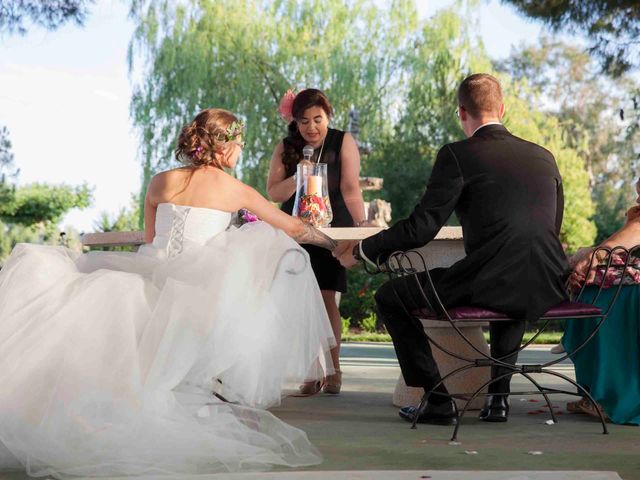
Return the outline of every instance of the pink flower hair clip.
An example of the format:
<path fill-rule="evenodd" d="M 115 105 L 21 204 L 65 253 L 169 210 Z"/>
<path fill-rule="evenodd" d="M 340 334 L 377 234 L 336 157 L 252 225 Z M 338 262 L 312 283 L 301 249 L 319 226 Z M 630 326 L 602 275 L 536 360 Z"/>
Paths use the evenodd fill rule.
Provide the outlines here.
<path fill-rule="evenodd" d="M 192 159 L 193 158 L 196 158 L 200 156 L 200 155 L 204 150 L 202 146 L 198 146 L 191 154 Z"/>
<path fill-rule="evenodd" d="M 282 119 L 289 123 L 294 120 L 292 110 L 293 104 L 297 94 L 293 92 L 290 88 L 283 96 L 279 104 L 278 111 Z"/>

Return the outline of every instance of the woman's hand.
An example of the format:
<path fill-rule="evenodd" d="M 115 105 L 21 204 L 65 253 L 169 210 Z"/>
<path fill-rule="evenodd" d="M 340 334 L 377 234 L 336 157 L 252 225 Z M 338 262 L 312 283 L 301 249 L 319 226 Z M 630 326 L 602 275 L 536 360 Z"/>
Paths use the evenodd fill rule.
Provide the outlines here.
<path fill-rule="evenodd" d="M 640 218 L 640 205 L 636 205 L 632 207 L 626 212 L 627 222 L 632 221 L 638 219 L 639 216 Z"/>
<path fill-rule="evenodd" d="M 585 279 L 584 275 L 575 271 L 572 271 L 569 277 L 569 284 L 570 290 L 575 292 L 580 290 L 585 281 Z"/>
<path fill-rule="evenodd" d="M 608 255 L 608 251 L 599 247 L 592 247 L 579 249 L 577 253 L 569 259 L 569 263 L 572 268 L 572 272 L 569 278 L 569 284 L 572 290 L 578 290 L 585 283 L 594 283 L 596 275 L 596 267 L 603 264 Z M 594 256 L 596 248 L 598 249 Z"/>
<path fill-rule="evenodd" d="M 309 161 L 310 160 L 306 160 L 302 159 L 298 164 L 299 165 L 301 165 L 309 167 L 313 166 L 313 162 Z"/>

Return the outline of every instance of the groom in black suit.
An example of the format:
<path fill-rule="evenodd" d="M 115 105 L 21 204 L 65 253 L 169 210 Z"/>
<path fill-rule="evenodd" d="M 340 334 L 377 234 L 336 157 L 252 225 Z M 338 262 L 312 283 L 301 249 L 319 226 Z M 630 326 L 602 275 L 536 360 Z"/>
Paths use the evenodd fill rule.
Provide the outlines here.
<path fill-rule="evenodd" d="M 446 145 L 439 150 L 424 195 L 409 217 L 399 221 L 390 228 L 358 243 L 344 242 L 334 253 L 347 268 L 360 259 L 371 262 L 383 261 L 393 252 L 421 247 L 431 241 L 454 211 L 461 222 L 466 257 L 448 268 L 431 270 L 437 292 L 447 308 L 459 305 L 471 305 L 503 312 L 517 321 L 491 323 L 491 352 L 494 357 L 511 356 L 506 360 L 513 364 L 524 333 L 525 320 L 536 320 L 549 308 L 567 298 L 564 283 L 568 267 L 558 236 L 563 218 L 563 196 L 562 181 L 553 155 L 542 147 L 514 136 L 501 124 L 504 108 L 500 84 L 492 75 L 475 73 L 464 80 L 458 90 L 458 116 L 467 139 Z M 403 375 L 407 385 L 431 390 L 441 379 L 420 320 L 404 311 L 435 306 L 422 303 L 414 283 L 401 278 L 386 282 L 376 293 L 376 309 L 392 338 Z M 411 422 L 417 414 L 420 423 L 452 423 L 456 420 L 453 404 L 444 386 L 438 389 L 444 395 L 431 395 L 424 409 L 418 413 L 415 407 L 403 407 L 399 415 Z M 483 421 L 507 421 L 508 404 L 506 395 L 488 396 L 480 417 Z M 510 376 L 491 384 L 488 393 L 509 393 Z M 493 378 L 509 370 L 497 368 L 492 371 Z M 419 278 L 424 286 L 426 276 L 422 274 Z"/>

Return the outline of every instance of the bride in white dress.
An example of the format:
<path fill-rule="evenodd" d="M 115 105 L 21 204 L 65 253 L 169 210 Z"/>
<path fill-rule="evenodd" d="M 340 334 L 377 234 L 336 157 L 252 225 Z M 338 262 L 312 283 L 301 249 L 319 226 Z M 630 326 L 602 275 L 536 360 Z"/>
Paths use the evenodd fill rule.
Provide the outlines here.
<path fill-rule="evenodd" d="M 242 126 L 230 112 L 208 108 L 181 131 L 176 156 L 188 166 L 157 174 L 151 181 L 145 201 L 145 244 L 137 253 L 99 252 L 80 254 L 63 247 L 17 244 L 0 273 L 0 466 L 24 468 L 29 475 L 57 477 L 133 475 L 170 478 L 230 471 L 266 469 L 273 465 L 301 466 L 319 463 L 321 459 L 304 432 L 286 424 L 263 409 L 279 403 L 284 388 L 308 380 L 318 355 L 324 362 L 325 373 L 315 372 L 318 378 L 333 372 L 326 352 L 336 344 L 306 252 L 295 242 L 312 243 L 332 249 L 336 244 L 320 232 L 277 209 L 254 190 L 224 172 L 223 167 L 233 168 L 240 154 Z M 229 228 L 231 211 L 249 209 L 264 221 Z"/>

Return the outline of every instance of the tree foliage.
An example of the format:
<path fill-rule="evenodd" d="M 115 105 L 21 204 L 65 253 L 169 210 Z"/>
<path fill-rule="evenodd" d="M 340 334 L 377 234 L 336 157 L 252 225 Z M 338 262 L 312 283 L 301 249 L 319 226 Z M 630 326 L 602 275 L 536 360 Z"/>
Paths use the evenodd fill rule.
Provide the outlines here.
<path fill-rule="evenodd" d="M 392 203 L 395 220 L 408 214 L 423 192 L 435 154 L 443 144 L 463 137 L 455 115 L 455 91 L 460 81 L 471 71 L 491 71 L 491 64 L 475 34 L 472 2 L 467 11 L 443 10 L 431 19 L 418 21 L 413 1 L 397 1 L 381 5 L 361 0 L 336 0 L 326 1 L 190 0 L 177 5 L 165 0 L 152 0 L 133 4 L 132 13 L 138 24 L 130 52 L 132 61 L 139 55 L 142 61 L 143 81 L 136 87 L 130 110 L 142 140 L 142 155 L 146 180 L 156 171 L 172 165 L 171 152 L 180 127 L 200 109 L 213 105 L 234 111 L 247 120 L 247 147 L 238 172 L 243 180 L 263 191 L 269 159 L 274 145 L 285 134 L 285 126 L 275 113 L 280 96 L 289 86 L 315 86 L 326 90 L 335 105 L 337 127 L 346 126 L 349 107 L 354 104 L 360 112 L 360 138 L 374 148 L 362 163 L 364 173 L 385 177 L 384 196 Z M 588 197 L 588 185 L 583 185 L 584 166 L 574 150 L 558 132 L 557 122 L 523 104 L 517 122 L 524 137 L 546 146 L 567 164 L 566 188 L 570 194 Z M 583 220 L 568 221 L 563 236 L 569 240 L 577 229 L 576 243 L 589 240 L 591 206 L 587 199 L 583 209 L 575 207 L 576 215 L 584 215 Z M 519 88 L 506 102 L 517 101 L 529 91 Z"/>
<path fill-rule="evenodd" d="M 247 122 L 246 146 L 240 166 L 243 180 L 263 190 L 270 155 L 275 145 L 286 133 L 286 125 L 275 112 L 281 96 L 290 87 L 320 87 L 328 93 L 337 112 L 332 124 L 345 128 L 350 105 L 355 105 L 366 122 L 362 124 L 361 135 L 366 138 L 379 137 L 388 127 L 387 112 L 394 110 L 394 102 L 403 79 L 402 66 L 405 52 L 412 48 L 417 16 L 413 2 L 401 0 L 383 11 L 367 1 L 326 1 L 190 0 L 176 7 L 172 1 L 158 1 L 134 3 L 132 13 L 138 25 L 130 50 L 132 62 L 139 55 L 143 61 L 144 79 L 135 89 L 131 105 L 132 118 L 141 133 L 144 180 L 143 190 L 152 173 L 172 164 L 171 152 L 179 129 L 200 109 L 210 106 L 226 108 L 240 114 Z"/>
<path fill-rule="evenodd" d="M 15 177 L 18 172 L 15 168 L 14 161 L 14 155 L 12 151 L 12 144 L 9 135 L 9 130 L 3 125 L 0 129 L 0 181 L 6 181 L 8 177 Z"/>
<path fill-rule="evenodd" d="M 599 59 L 603 71 L 616 76 L 640 67 L 640 3 L 636 0 L 503 0 L 503 2 L 515 6 L 521 13 L 544 22 L 556 31 L 569 31 L 573 33 L 584 33 L 590 40 L 589 51 Z"/>
<path fill-rule="evenodd" d="M 95 0 L 4 0 L 0 4 L 0 33 L 23 34 L 27 33 L 27 22 L 38 25 L 50 30 L 56 29 L 67 22 L 72 21 L 82 26 L 88 14 L 88 6 Z"/>
<path fill-rule="evenodd" d="M 94 224 L 95 231 L 106 232 L 130 231 L 138 229 L 138 219 L 141 213 L 136 194 L 131 197 L 131 204 L 129 208 L 122 208 L 114 217 L 107 212 L 102 212 L 98 220 Z"/>
<path fill-rule="evenodd" d="M 91 202 L 91 191 L 86 185 L 75 187 L 64 185 L 31 184 L 23 187 L 14 187 L 9 195 L 0 202 L 0 264 L 8 255 L 15 244 L 20 242 L 41 243 L 57 243 L 59 238 L 59 232 L 57 224 L 66 213 L 73 208 L 87 208 Z"/>
<path fill-rule="evenodd" d="M 91 189 L 86 185 L 74 187 L 66 185 L 50 185 L 37 183 L 16 188 L 13 197 L 10 201 L 0 205 L 0 219 L 6 223 L 15 223 L 27 226 L 39 223 L 56 223 L 60 221 L 63 215 L 73 208 L 87 208 L 91 202 Z"/>
<path fill-rule="evenodd" d="M 173 165 L 171 152 L 180 127 L 200 109 L 211 106 L 227 108 L 247 120 L 247 145 L 238 173 L 244 181 L 264 191 L 269 159 L 274 146 L 285 133 L 285 125 L 275 112 L 282 92 L 291 87 L 319 87 L 327 92 L 336 109 L 335 127 L 346 128 L 348 110 L 354 105 L 360 113 L 360 140 L 373 148 L 363 159 L 363 174 L 384 177 L 383 197 L 392 203 L 394 220 L 406 217 L 423 193 L 437 150 L 444 144 L 464 137 L 455 114 L 457 86 L 470 72 L 495 72 L 483 48 L 473 20 L 477 13 L 475 2 L 462 3 L 455 8 L 441 11 L 428 20 L 418 19 L 413 1 L 375 2 L 360 0 L 299 1 L 217 0 L 186 0 L 179 5 L 163 0 L 141 0 L 133 3 L 132 14 L 138 25 L 130 50 L 131 65 L 142 70 L 141 82 L 136 86 L 130 111 L 141 138 L 141 153 L 146 181 L 156 171 Z M 589 176 L 577 146 L 567 140 L 560 119 L 529 103 L 538 88 L 502 69 L 499 73 L 504 85 L 508 127 L 517 135 L 545 146 L 556 156 L 564 181 L 566 200 L 565 221 L 560 235 L 569 248 L 590 244 L 594 240 L 593 206 L 589 193 Z M 349 272 L 351 289 L 342 300 L 343 313 L 354 320 L 369 315 L 376 284 L 360 271 Z"/>
<path fill-rule="evenodd" d="M 384 195 L 392 204 L 394 219 L 406 217 L 422 195 L 438 150 L 444 144 L 461 139 L 464 135 L 455 114 L 457 86 L 471 71 L 488 71 L 491 67 L 481 49 L 470 59 L 467 53 L 478 40 L 469 33 L 472 25 L 468 19 L 451 10 L 443 10 L 417 28 L 414 34 L 414 48 L 406 52 L 403 60 L 404 84 L 398 91 L 399 105 L 397 117 L 389 116 L 387 122 L 394 126 L 367 140 L 374 146 L 371 156 L 363 163 L 367 174 L 384 177 Z"/>
<path fill-rule="evenodd" d="M 0 126 L 0 262 L 6 257 L 17 242 L 56 242 L 58 236 L 57 223 L 67 211 L 75 207 L 82 208 L 89 206 L 91 199 L 91 191 L 87 186 L 73 187 L 64 185 L 54 186 L 43 184 L 35 184 L 17 188 L 15 183 L 20 171 L 14 166 L 14 156 L 8 130 L 5 126 Z M 26 34 L 28 22 L 53 30 L 70 21 L 82 26 L 87 16 L 89 5 L 93 4 L 95 0 L 1 0 L 0 5 L 0 34 Z"/>
<path fill-rule="evenodd" d="M 7 128 L 1 128 L 0 133 L 0 262 L 6 257 L 17 242 L 30 242 L 57 241 L 57 224 L 66 213 L 73 208 L 85 208 L 90 205 L 92 197 L 91 189 L 86 185 L 77 186 L 38 184 L 18 186 L 14 183 L 20 171 L 14 167 L 14 156 Z"/>
<path fill-rule="evenodd" d="M 597 241 L 604 239 L 619 228 L 624 220 L 624 213 L 634 199 L 632 184 L 638 176 L 640 133 L 633 117 L 626 119 L 620 108 L 628 104 L 636 87 L 633 77 L 623 75 L 614 79 L 601 75 L 595 61 L 578 47 L 548 37 L 543 38 L 539 46 L 524 46 L 516 49 L 508 59 L 498 63 L 497 68 L 529 86 L 524 97 L 530 105 L 556 118 L 561 131 L 564 144 L 574 149 L 586 165 L 591 195 L 595 205 L 594 221 L 597 227 Z M 634 112 L 633 105 L 629 105 L 627 112 Z"/>
<path fill-rule="evenodd" d="M 0 129 L 0 205 L 6 204 L 11 200 L 14 194 L 15 188 L 10 182 L 11 179 L 15 178 L 18 172 L 14 165 L 14 155 L 12 151 L 12 144 L 9 137 L 9 132 L 7 128 L 3 126 Z"/>

